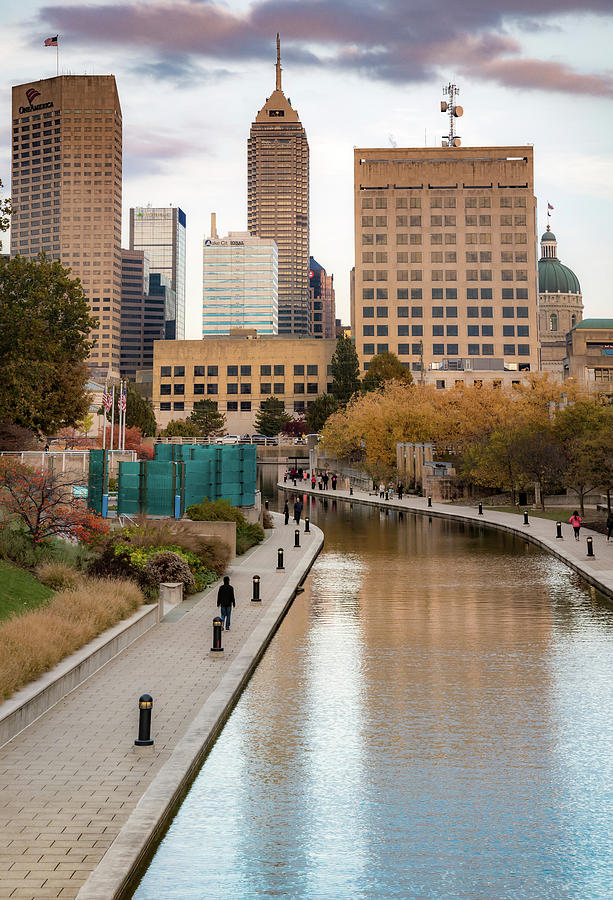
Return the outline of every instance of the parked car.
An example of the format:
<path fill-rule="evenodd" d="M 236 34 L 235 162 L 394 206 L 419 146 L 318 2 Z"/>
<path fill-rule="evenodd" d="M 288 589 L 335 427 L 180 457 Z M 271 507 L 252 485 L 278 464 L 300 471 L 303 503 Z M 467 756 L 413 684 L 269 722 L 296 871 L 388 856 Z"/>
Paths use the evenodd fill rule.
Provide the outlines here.
<path fill-rule="evenodd" d="M 240 435 L 234 434 L 225 434 L 221 439 L 221 444 L 235 444 L 239 443 L 241 439 Z"/>
<path fill-rule="evenodd" d="M 266 436 L 259 434 L 251 434 L 251 443 L 265 445 L 269 439 L 266 438 Z"/>

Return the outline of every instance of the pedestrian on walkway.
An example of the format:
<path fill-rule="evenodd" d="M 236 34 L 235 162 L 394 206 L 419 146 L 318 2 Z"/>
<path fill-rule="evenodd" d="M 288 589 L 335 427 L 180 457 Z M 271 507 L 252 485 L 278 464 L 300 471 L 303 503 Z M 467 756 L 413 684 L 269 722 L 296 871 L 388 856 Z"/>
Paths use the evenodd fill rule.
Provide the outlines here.
<path fill-rule="evenodd" d="M 379 483 L 379 496 L 382 500 L 383 499 L 385 495 L 385 485 L 383 481 Z"/>
<path fill-rule="evenodd" d="M 398 498 L 401 502 L 403 495 L 404 487 L 402 482 L 398 482 L 397 489 L 398 494 Z"/>
<path fill-rule="evenodd" d="M 609 512 L 606 523 L 607 531 L 607 542 L 609 542 L 613 531 L 613 513 Z"/>
<path fill-rule="evenodd" d="M 222 628 L 225 624 L 225 630 L 230 630 L 230 623 L 232 607 L 235 607 L 235 602 L 234 589 L 230 584 L 230 580 L 229 576 L 224 576 L 223 582 L 218 591 L 217 602 L 217 606 L 221 608 Z"/>
<path fill-rule="evenodd" d="M 311 478 L 311 486 L 312 490 L 315 490 L 316 482 L 316 477 L 314 473 L 312 473 Z"/>
<path fill-rule="evenodd" d="M 336 474 L 333 474 L 332 477 L 331 482 L 332 480 L 332 490 L 336 491 L 337 483 L 337 478 Z"/>
<path fill-rule="evenodd" d="M 328 488 L 329 477 L 327 473 L 327 472 L 323 474 L 322 478 L 324 486 L 324 489 L 327 490 Z"/>
<path fill-rule="evenodd" d="M 299 525 L 303 506 L 301 501 L 298 497 L 294 504 L 294 517 L 296 525 Z"/>
<path fill-rule="evenodd" d="M 289 508 L 289 504 L 287 500 L 286 499 L 284 506 L 284 510 L 285 524 L 286 526 L 289 522 L 289 517 L 290 513 Z"/>
<path fill-rule="evenodd" d="M 569 522 L 572 526 L 574 530 L 575 540 L 578 541 L 580 540 L 580 528 L 582 523 L 582 519 L 577 510 L 575 510 L 569 520 Z"/>

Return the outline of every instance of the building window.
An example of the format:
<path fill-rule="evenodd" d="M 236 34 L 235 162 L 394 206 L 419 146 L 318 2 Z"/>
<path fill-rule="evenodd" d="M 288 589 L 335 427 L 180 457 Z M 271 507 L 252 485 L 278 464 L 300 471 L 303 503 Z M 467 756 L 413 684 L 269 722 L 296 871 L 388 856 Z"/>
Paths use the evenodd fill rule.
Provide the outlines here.
<path fill-rule="evenodd" d="M 444 356 L 444 344 L 442 343 L 437 343 L 433 344 L 433 355 L 437 356 L 438 355 L 442 356 L 443 354 Z"/>
<path fill-rule="evenodd" d="M 260 375 L 263 376 L 270 376 L 272 373 L 272 367 L 269 365 L 261 365 L 260 368 Z"/>
<path fill-rule="evenodd" d="M 479 336 L 479 326 L 477 325 L 468 325 L 467 328 L 467 334 L 470 338 L 471 337 Z"/>
<path fill-rule="evenodd" d="M 398 318 L 408 318 L 409 314 L 409 308 L 406 306 L 401 306 L 397 307 L 397 314 Z"/>
<path fill-rule="evenodd" d="M 181 383 L 174 385 L 174 394 L 177 395 L 184 395 L 185 391 L 185 385 Z"/>
<path fill-rule="evenodd" d="M 240 372 L 241 376 L 251 376 L 251 366 L 249 365 L 241 365 L 240 370 Z"/>
<path fill-rule="evenodd" d="M 229 394 L 238 394 L 238 383 L 228 383 L 226 389 L 226 393 Z"/>
<path fill-rule="evenodd" d="M 398 336 L 400 336 L 405 337 L 409 335 L 409 326 L 407 325 L 398 325 L 397 328 L 397 332 Z"/>
<path fill-rule="evenodd" d="M 285 390 L 285 384 L 282 382 L 275 382 L 273 388 L 275 396 L 276 395 L 280 394 L 284 394 Z"/>
<path fill-rule="evenodd" d="M 517 344 L 517 352 L 519 356 L 530 356 L 530 348 L 528 344 Z"/>
<path fill-rule="evenodd" d="M 433 307 L 432 308 L 432 318 L 443 318 L 444 312 L 444 308 L 441 306 L 435 306 Z"/>
<path fill-rule="evenodd" d="M 457 308 L 456 306 L 448 306 L 445 310 L 446 318 L 457 318 L 458 313 Z"/>
<path fill-rule="evenodd" d="M 493 326 L 491 325 L 483 325 L 481 329 L 481 332 L 482 336 L 492 337 L 493 335 Z"/>
<path fill-rule="evenodd" d="M 207 376 L 210 377 L 218 377 L 218 366 L 214 365 L 209 365 L 211 366 L 207 366 Z"/>
<path fill-rule="evenodd" d="M 514 318 L 514 309 L 513 307 L 503 306 L 502 309 L 502 317 L 505 318 Z"/>
<path fill-rule="evenodd" d="M 194 395 L 203 395 L 204 393 L 204 387 L 205 389 L 204 383 L 194 383 L 193 390 Z"/>
<path fill-rule="evenodd" d="M 184 377 L 185 373 L 185 367 L 183 366 L 175 366 L 174 369 L 174 376 L 177 377 Z"/>
<path fill-rule="evenodd" d="M 411 345 L 412 355 L 421 355 L 422 351 L 422 344 L 421 342 L 419 343 L 414 343 Z"/>
<path fill-rule="evenodd" d="M 182 402 L 174 402 L 173 405 L 173 409 L 179 411 L 183 411 L 184 409 L 184 402 L 180 401 Z"/>
<path fill-rule="evenodd" d="M 365 300 L 373 300 L 374 298 L 374 288 L 364 288 L 362 291 L 362 299 Z"/>
<path fill-rule="evenodd" d="M 387 318 L 388 316 L 388 307 L 386 306 L 377 306 L 376 308 L 376 312 L 377 318 Z"/>
<path fill-rule="evenodd" d="M 274 369 L 273 372 L 274 376 L 283 376 L 285 373 L 285 369 L 284 365 L 274 365 Z"/>
<path fill-rule="evenodd" d="M 558 330 L 558 317 L 556 313 L 551 313 L 549 319 L 549 330 L 553 332 Z"/>
<path fill-rule="evenodd" d="M 160 376 L 163 378 L 171 377 L 171 366 L 162 366 L 160 369 Z"/>
<path fill-rule="evenodd" d="M 444 334 L 444 326 L 440 325 L 433 325 L 432 328 L 432 335 L 436 337 L 445 335 Z"/>
<path fill-rule="evenodd" d="M 160 410 L 163 411 L 167 411 L 171 409 L 171 403 L 169 402 L 161 402 L 160 405 Z"/>
<path fill-rule="evenodd" d="M 307 393 L 312 394 L 317 394 L 318 392 L 318 383 L 316 382 L 307 382 Z"/>
<path fill-rule="evenodd" d="M 482 306 L 481 309 L 481 317 L 484 318 L 493 318 L 493 307 L 489 306 Z"/>
<path fill-rule="evenodd" d="M 304 413 L 305 409 L 305 402 L 303 401 L 294 401 L 293 407 L 294 411 L 295 412 L 300 413 Z"/>
<path fill-rule="evenodd" d="M 205 367 L 203 366 L 194 366 L 194 370 L 193 371 L 194 377 L 203 377 L 205 374 Z"/>
<path fill-rule="evenodd" d="M 489 343 L 485 344 L 482 344 L 482 355 L 487 356 L 493 356 L 494 352 L 494 345 Z"/>
<path fill-rule="evenodd" d="M 515 345 L 513 344 L 504 344 L 503 347 L 503 352 L 504 356 L 514 356 L 515 354 Z"/>
<path fill-rule="evenodd" d="M 364 318 L 374 318 L 374 307 L 370 306 L 366 307 L 363 307 L 362 313 Z"/>
<path fill-rule="evenodd" d="M 473 344 L 469 343 L 468 346 L 468 355 L 471 356 L 478 356 L 480 352 L 480 349 L 479 344 Z"/>
<path fill-rule="evenodd" d="M 418 336 L 422 337 L 423 335 L 423 326 L 421 325 L 412 325 L 411 328 L 411 335 L 414 336 Z"/>
<path fill-rule="evenodd" d="M 479 312 L 479 308 L 474 306 L 471 306 L 467 307 L 467 317 L 470 318 L 478 318 Z"/>
<path fill-rule="evenodd" d="M 458 336 L 458 326 L 456 325 L 447 325 L 446 328 L 446 334 L 448 337 L 453 336 Z"/>
<path fill-rule="evenodd" d="M 448 343 L 447 346 L 447 355 L 450 356 L 457 356 L 458 354 L 458 344 L 456 343 Z"/>
<path fill-rule="evenodd" d="M 304 394 L 305 392 L 305 387 L 304 383 L 294 383 L 294 394 Z"/>
<path fill-rule="evenodd" d="M 238 377 L 238 366 L 234 365 L 228 365 L 227 368 L 227 377 Z"/>
<path fill-rule="evenodd" d="M 363 345 L 363 354 L 366 355 L 374 355 L 374 343 L 368 343 Z"/>
<path fill-rule="evenodd" d="M 171 393 L 171 385 L 169 384 L 164 384 L 160 385 L 160 394 L 163 395 L 170 395 Z"/>
<path fill-rule="evenodd" d="M 529 312 L 528 307 L 518 306 L 516 309 L 516 318 L 529 318 Z"/>
<path fill-rule="evenodd" d="M 213 383 L 214 384 L 207 384 L 207 394 L 210 395 L 217 395 L 218 393 L 218 385 Z"/>
<path fill-rule="evenodd" d="M 304 365 L 294 365 L 293 370 L 294 375 L 304 375 Z"/>
<path fill-rule="evenodd" d="M 514 337 L 515 335 L 515 326 L 513 325 L 503 325 L 503 337 Z"/>
<path fill-rule="evenodd" d="M 271 383 L 261 383 L 260 386 L 260 393 L 263 394 L 271 394 Z"/>
<path fill-rule="evenodd" d="M 376 332 L 377 336 L 388 336 L 388 326 L 386 325 L 377 325 L 377 328 Z"/>
<path fill-rule="evenodd" d="M 520 337 L 529 337 L 529 326 L 523 325 L 518 325 L 517 328 L 517 336 Z"/>
<path fill-rule="evenodd" d="M 402 344 L 398 344 L 398 355 L 410 355 L 410 345 L 407 343 L 400 343 Z"/>
<path fill-rule="evenodd" d="M 377 354 L 385 353 L 388 352 L 388 344 L 386 343 L 380 343 L 378 344 L 377 345 Z"/>
<path fill-rule="evenodd" d="M 251 384 L 249 383 L 241 383 L 240 386 L 240 393 L 243 394 L 251 394 Z"/>
<path fill-rule="evenodd" d="M 228 401 L 226 407 L 228 412 L 237 411 L 238 411 L 238 402 L 236 401 Z"/>
<path fill-rule="evenodd" d="M 240 404 L 240 410 L 244 412 L 247 411 L 251 411 L 251 401 L 241 401 Z"/>
<path fill-rule="evenodd" d="M 375 329 L 374 325 L 363 325 L 363 336 L 370 337 L 370 336 L 374 336 L 375 330 Z"/>

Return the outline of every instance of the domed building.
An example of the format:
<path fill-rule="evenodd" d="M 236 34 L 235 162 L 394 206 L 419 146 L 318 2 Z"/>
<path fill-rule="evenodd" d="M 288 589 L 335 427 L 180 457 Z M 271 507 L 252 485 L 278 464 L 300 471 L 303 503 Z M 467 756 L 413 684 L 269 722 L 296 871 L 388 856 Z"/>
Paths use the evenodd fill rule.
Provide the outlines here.
<path fill-rule="evenodd" d="M 564 361 L 566 354 L 566 336 L 583 318 L 583 306 L 580 285 L 574 272 L 557 258 L 557 239 L 548 226 L 541 239 L 541 257 L 538 263 L 539 289 L 538 318 L 539 338 L 541 345 L 541 369 L 562 380 L 564 376 Z"/>

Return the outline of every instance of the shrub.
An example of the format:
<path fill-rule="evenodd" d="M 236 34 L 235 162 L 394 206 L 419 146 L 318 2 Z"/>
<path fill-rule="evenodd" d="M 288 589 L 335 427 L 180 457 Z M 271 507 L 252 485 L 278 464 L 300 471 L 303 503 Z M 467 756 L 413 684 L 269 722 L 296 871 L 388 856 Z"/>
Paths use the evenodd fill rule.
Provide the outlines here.
<path fill-rule="evenodd" d="M 45 585 L 56 591 L 70 590 L 78 587 L 82 580 L 77 571 L 70 566 L 60 562 L 43 562 L 37 567 L 36 572 L 38 579 Z"/>
<path fill-rule="evenodd" d="M 236 541 L 237 547 L 237 554 L 240 555 L 264 539 L 265 535 L 263 527 L 256 523 L 245 523 L 245 525 L 237 529 Z"/>
<path fill-rule="evenodd" d="M 8 560 L 23 568 L 34 569 L 39 562 L 49 555 L 49 546 L 44 544 L 34 544 L 29 536 L 22 531 L 3 523 L 0 527 L 0 558 Z"/>
<path fill-rule="evenodd" d="M 238 556 L 251 547 L 263 540 L 265 535 L 261 525 L 248 523 L 243 513 L 237 508 L 232 506 L 229 501 L 223 499 L 212 501 L 205 498 L 201 503 L 193 505 L 187 508 L 185 516 L 196 521 L 236 521 L 236 547 Z"/>
<path fill-rule="evenodd" d="M 127 581 L 100 579 L 89 579 L 76 588 L 56 594 L 45 607 L 10 619 L 0 626 L 0 698 L 6 699 L 16 690 L 39 676 L 98 635 L 132 613 L 142 604 L 143 596 L 137 586 Z"/>
<path fill-rule="evenodd" d="M 230 558 L 230 548 L 226 543 L 216 538 L 207 538 L 193 532 L 187 523 L 176 521 L 171 522 L 141 518 L 136 526 L 130 526 L 115 534 L 121 534 L 121 541 L 139 548 L 152 548 L 156 549 L 178 547 L 187 553 L 199 557 L 204 566 L 220 575 L 226 571 Z"/>
<path fill-rule="evenodd" d="M 193 593 L 195 589 L 194 577 L 187 561 L 176 553 L 169 551 L 161 551 L 148 558 L 146 565 L 146 572 L 150 581 L 157 584 L 164 582 L 183 582 L 185 593 Z"/>

